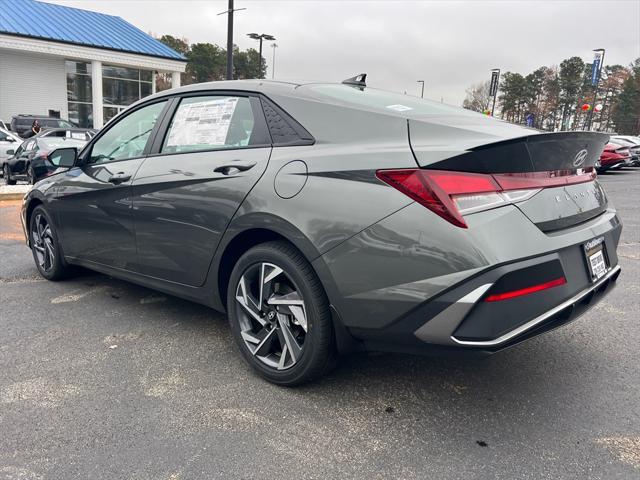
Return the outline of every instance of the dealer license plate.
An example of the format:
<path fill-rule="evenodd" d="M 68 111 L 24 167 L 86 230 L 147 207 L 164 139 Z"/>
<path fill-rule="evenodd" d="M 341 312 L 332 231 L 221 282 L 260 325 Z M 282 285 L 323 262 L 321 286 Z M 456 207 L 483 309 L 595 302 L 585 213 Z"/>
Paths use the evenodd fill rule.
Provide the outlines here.
<path fill-rule="evenodd" d="M 605 243 L 603 237 L 600 237 L 587 242 L 584 247 L 588 268 L 592 283 L 603 277 L 607 273 L 608 269 Z"/>

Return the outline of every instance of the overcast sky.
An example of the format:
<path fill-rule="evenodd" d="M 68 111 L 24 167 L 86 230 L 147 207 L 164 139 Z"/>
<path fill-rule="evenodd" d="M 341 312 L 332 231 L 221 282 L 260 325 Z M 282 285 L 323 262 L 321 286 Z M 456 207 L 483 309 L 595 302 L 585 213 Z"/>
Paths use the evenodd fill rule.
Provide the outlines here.
<path fill-rule="evenodd" d="M 488 79 L 490 69 L 495 67 L 525 74 L 542 65 L 559 64 L 563 59 L 576 55 L 590 62 L 593 48 L 606 48 L 605 64 L 626 64 L 640 56 L 640 0 L 568 1 L 551 0 L 523 1 L 379 1 L 301 0 L 277 1 L 235 0 L 235 8 L 247 8 L 235 14 L 234 41 L 240 48 L 257 47 L 257 42 L 246 37 L 249 32 L 273 34 L 276 39 L 275 79 L 314 79 L 338 81 L 362 72 L 368 73 L 368 85 L 411 94 L 419 94 L 418 78 L 426 80 L 425 97 L 460 105 L 469 85 Z M 226 48 L 226 15 L 216 15 L 227 8 L 227 1 L 205 0 L 46 0 L 46 1 L 120 16 L 145 32 L 185 37 L 191 43 L 208 41 Z M 265 42 L 263 55 L 267 60 L 269 79 L 272 67 L 272 42 Z"/>

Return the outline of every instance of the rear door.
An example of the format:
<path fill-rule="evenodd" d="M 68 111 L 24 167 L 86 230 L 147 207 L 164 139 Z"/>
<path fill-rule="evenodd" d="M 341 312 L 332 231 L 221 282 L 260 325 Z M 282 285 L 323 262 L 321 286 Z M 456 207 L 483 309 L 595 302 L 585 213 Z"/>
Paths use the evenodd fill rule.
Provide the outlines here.
<path fill-rule="evenodd" d="M 229 222 L 248 193 L 265 171 L 271 152 L 271 141 L 258 97 L 236 93 L 221 93 L 182 97 L 175 99 L 171 114 L 166 117 L 164 135 L 157 136 L 151 153 L 140 168 L 133 182 L 133 207 L 140 271 L 147 275 L 192 286 L 203 285 L 214 252 Z"/>
<path fill-rule="evenodd" d="M 103 130 L 93 144 L 82 153 L 81 166 L 60 175 L 56 182 L 56 210 L 58 214 L 65 255 L 86 261 L 126 270 L 137 270 L 135 239 L 132 215 L 131 190 L 132 180 L 152 142 L 155 125 L 165 113 L 169 101 L 163 100 L 136 108 Z"/>

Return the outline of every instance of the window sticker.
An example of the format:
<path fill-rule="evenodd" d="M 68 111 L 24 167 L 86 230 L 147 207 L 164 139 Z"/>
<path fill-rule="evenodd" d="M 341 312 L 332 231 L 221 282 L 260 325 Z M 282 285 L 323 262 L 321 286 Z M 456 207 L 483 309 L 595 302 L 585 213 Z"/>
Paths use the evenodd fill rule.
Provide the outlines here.
<path fill-rule="evenodd" d="M 225 144 L 232 117 L 238 102 L 238 97 L 208 99 L 194 103 L 180 105 L 174 117 L 166 146 L 204 145 L 220 146 Z"/>
<path fill-rule="evenodd" d="M 405 105 L 397 104 L 392 104 L 394 105 L 389 105 L 385 107 L 388 109 L 389 109 L 401 112 L 411 110 L 414 108 L 406 106 Z"/>

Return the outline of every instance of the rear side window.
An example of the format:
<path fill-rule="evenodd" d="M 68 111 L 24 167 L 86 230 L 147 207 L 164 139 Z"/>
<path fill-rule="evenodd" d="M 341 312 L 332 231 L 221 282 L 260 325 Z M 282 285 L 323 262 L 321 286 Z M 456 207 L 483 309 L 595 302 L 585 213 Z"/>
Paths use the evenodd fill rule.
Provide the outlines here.
<path fill-rule="evenodd" d="M 163 153 L 183 153 L 217 149 L 229 149 L 246 147 L 255 144 L 252 137 L 254 132 L 255 120 L 250 101 L 248 97 L 222 96 L 201 96 L 183 98 L 174 115 L 165 138 L 161 151 Z"/>

